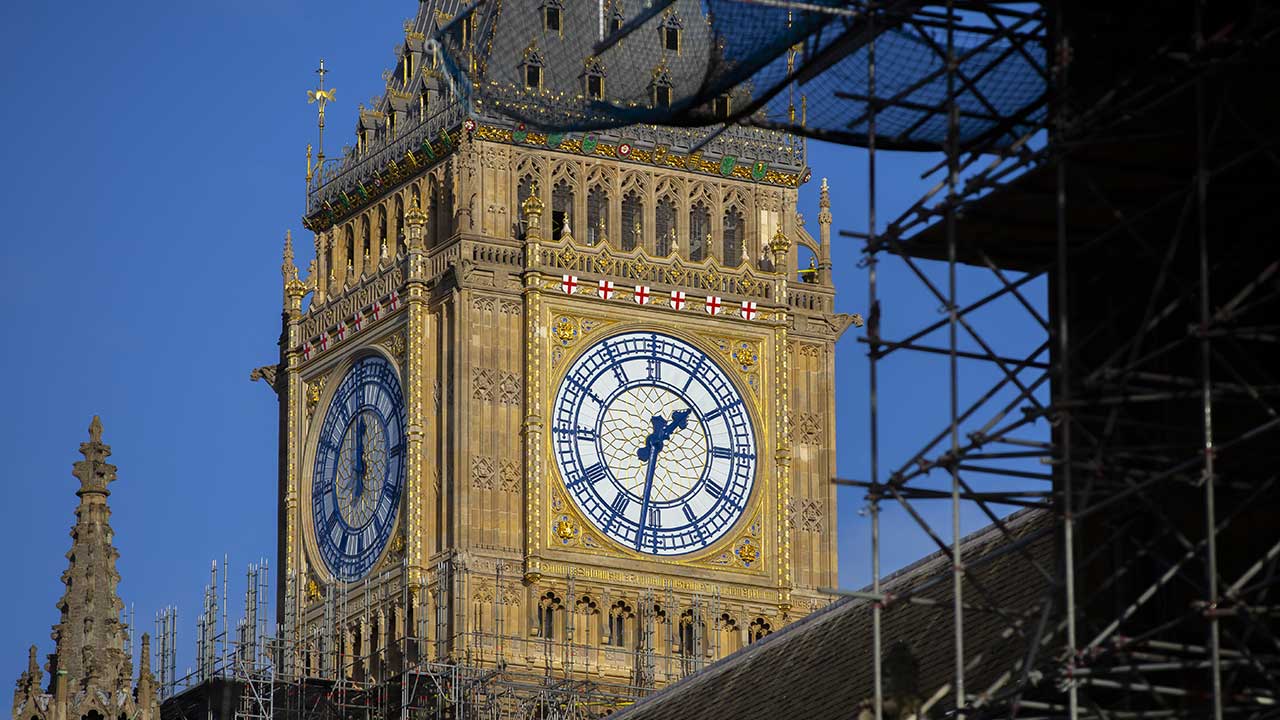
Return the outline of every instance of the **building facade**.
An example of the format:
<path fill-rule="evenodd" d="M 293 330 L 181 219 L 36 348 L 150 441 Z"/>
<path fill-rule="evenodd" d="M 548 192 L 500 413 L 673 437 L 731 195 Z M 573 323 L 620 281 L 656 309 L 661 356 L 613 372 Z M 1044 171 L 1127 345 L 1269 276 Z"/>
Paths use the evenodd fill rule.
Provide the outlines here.
<path fill-rule="evenodd" d="M 836 585 L 834 342 L 854 318 L 834 313 L 829 250 L 831 216 L 824 180 L 816 240 L 795 210 L 807 174 L 802 141 L 770 130 L 636 128 L 584 134 L 544 133 L 504 119 L 497 108 L 465 107 L 452 94 L 426 38 L 452 18 L 428 1 L 409 24 L 384 96 L 359 114 L 356 144 L 310 178 L 306 226 L 314 233 L 315 261 L 302 280 L 286 242 L 281 360 L 272 380 L 280 399 L 279 606 L 288 663 L 298 674 L 374 683 L 412 664 L 457 663 L 537 676 L 566 676 L 640 689 L 666 684 L 828 603 L 820 588 Z M 532 48 L 577 26 L 571 9 L 557 2 L 554 24 L 541 6 L 511 7 L 512 22 L 529 25 L 531 41 L 503 70 L 514 99 L 522 93 L 605 92 L 585 74 L 580 88 L 548 87 L 552 75 L 527 72 Z M 681 28 L 697 28 L 698 3 L 673 4 Z M 665 37 L 654 42 L 654 66 L 668 62 Z"/>

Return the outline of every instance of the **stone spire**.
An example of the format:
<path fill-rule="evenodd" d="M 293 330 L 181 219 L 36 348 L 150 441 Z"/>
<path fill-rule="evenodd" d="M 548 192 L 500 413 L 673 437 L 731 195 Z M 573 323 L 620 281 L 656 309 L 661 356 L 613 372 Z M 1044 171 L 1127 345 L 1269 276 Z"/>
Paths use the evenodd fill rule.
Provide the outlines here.
<path fill-rule="evenodd" d="M 107 486 L 115 479 L 115 466 L 106 461 L 111 454 L 111 447 L 102 442 L 102 422 L 95 414 L 88 430 L 88 442 L 83 442 L 79 450 L 85 458 L 75 464 L 73 473 L 81 484 L 76 494 L 79 498 L 68 561 L 62 582 L 68 587 L 57 604 L 62 616 L 51 633 L 56 647 L 48 661 L 56 698 L 67 698 L 76 706 L 79 698 L 88 705 L 68 716 L 80 717 L 88 713 L 90 703 L 103 693 L 112 698 L 131 687 L 132 663 L 124 649 L 125 624 L 119 621 L 125 605 L 114 592 L 121 576 L 115 570 L 115 561 L 120 556 L 111 542 L 110 510 L 105 500 L 111 494 Z M 106 718 L 120 714 L 105 707 L 99 709 Z"/>
<path fill-rule="evenodd" d="M 820 238 L 819 258 L 818 267 L 821 282 L 830 283 L 831 258 L 830 252 L 832 216 L 828 182 L 825 176 L 822 180 L 820 191 L 818 220 L 819 224 Z"/>

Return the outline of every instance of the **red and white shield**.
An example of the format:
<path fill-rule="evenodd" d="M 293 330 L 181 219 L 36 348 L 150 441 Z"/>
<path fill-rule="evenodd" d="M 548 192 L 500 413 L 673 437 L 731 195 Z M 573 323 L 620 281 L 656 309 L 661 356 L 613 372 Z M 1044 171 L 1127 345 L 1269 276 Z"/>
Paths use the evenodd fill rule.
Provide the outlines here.
<path fill-rule="evenodd" d="M 721 298 L 714 296 L 707 296 L 704 305 L 705 312 L 711 315 L 717 315 L 720 313 L 722 305 Z"/>
<path fill-rule="evenodd" d="M 375 321 L 380 319 L 383 311 L 381 304 L 375 301 L 371 309 L 371 313 Z"/>
<path fill-rule="evenodd" d="M 565 294 L 573 295 L 578 285 L 578 277 L 571 275 L 562 275 L 561 289 Z"/>
<path fill-rule="evenodd" d="M 388 305 L 389 309 L 393 311 L 397 309 L 400 303 L 400 299 L 397 292 L 393 291 L 391 294 Z"/>
<path fill-rule="evenodd" d="M 650 297 L 650 289 L 648 286 L 638 285 L 634 287 L 633 301 L 638 304 L 643 305 L 648 304 Z"/>
<path fill-rule="evenodd" d="M 598 283 L 597 293 L 599 297 L 606 300 L 611 299 L 615 291 L 613 281 L 601 280 Z"/>
<path fill-rule="evenodd" d="M 319 338 L 319 343 L 322 351 L 327 349 L 329 342 L 329 336 L 326 332 L 321 334 Z"/>
<path fill-rule="evenodd" d="M 302 351 L 305 360 L 309 360 L 313 352 L 313 346 L 308 342 L 303 344 Z"/>
<path fill-rule="evenodd" d="M 757 313 L 757 304 L 752 301 L 742 301 L 741 304 L 740 310 L 742 317 L 748 320 L 755 320 Z"/>
<path fill-rule="evenodd" d="M 364 321 L 364 317 L 361 312 L 357 311 L 353 319 L 353 325 L 356 332 L 359 332 L 362 328 Z"/>
<path fill-rule="evenodd" d="M 677 310 L 683 310 L 686 302 L 686 295 L 683 291 L 673 290 L 670 294 L 670 303 L 673 308 Z"/>
<path fill-rule="evenodd" d="M 337 334 L 339 341 L 344 340 L 347 332 L 347 325 L 343 322 L 339 322 L 337 329 Z"/>

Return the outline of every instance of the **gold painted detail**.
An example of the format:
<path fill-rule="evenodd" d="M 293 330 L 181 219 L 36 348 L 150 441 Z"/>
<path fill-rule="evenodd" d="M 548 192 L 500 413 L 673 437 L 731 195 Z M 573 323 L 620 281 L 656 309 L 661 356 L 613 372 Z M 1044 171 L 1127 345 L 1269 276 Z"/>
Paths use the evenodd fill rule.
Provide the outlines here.
<path fill-rule="evenodd" d="M 306 406 L 308 417 L 312 416 L 318 404 L 326 381 L 326 376 L 322 376 L 306 384 Z"/>
<path fill-rule="evenodd" d="M 735 548 L 734 553 L 745 566 L 749 567 L 760 558 L 760 549 L 751 538 L 742 538 Z"/>
<path fill-rule="evenodd" d="M 306 585 L 306 598 L 308 602 L 315 602 L 321 600 L 321 592 L 318 584 L 314 578 L 309 578 Z"/>
<path fill-rule="evenodd" d="M 579 337 L 579 332 L 577 323 L 573 318 L 566 316 L 560 316 L 555 319 L 553 333 L 556 339 L 566 345 L 573 343 Z"/>

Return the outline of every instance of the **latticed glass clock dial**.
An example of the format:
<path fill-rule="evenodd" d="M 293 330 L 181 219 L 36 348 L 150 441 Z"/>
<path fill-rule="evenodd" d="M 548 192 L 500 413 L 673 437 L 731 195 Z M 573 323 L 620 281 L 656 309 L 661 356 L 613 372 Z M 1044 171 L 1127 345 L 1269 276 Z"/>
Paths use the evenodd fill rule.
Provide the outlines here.
<path fill-rule="evenodd" d="M 676 556 L 705 548 L 723 537 L 743 513 L 754 482 L 757 457 L 754 428 L 742 396 L 717 363 L 688 342 L 657 332 L 629 332 L 606 338 L 586 350 L 568 369 L 553 404 L 552 435 L 556 462 L 565 486 L 581 512 L 609 537 L 642 553 Z"/>
<path fill-rule="evenodd" d="M 368 573 L 390 538 L 404 481 L 405 414 L 400 385 L 392 365 L 382 357 L 364 357 L 349 370 L 335 392 L 320 431 L 313 474 L 311 498 L 315 536 L 320 554 L 331 573 L 341 581 L 355 581 Z"/>

